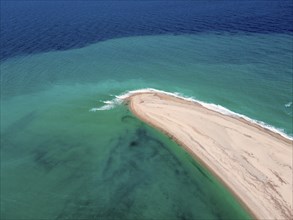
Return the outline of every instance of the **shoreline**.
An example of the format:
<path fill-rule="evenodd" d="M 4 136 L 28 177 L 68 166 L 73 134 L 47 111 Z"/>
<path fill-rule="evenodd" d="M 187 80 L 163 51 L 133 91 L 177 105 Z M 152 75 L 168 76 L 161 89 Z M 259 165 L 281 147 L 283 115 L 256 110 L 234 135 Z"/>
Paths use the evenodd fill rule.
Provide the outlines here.
<path fill-rule="evenodd" d="M 245 115 L 235 112 L 227 108 L 217 104 L 206 102 L 182 95 L 183 94 L 169 92 L 152 88 L 145 88 L 141 89 L 127 91 L 119 95 L 115 98 L 111 100 L 104 101 L 104 105 L 100 107 L 92 108 L 88 111 L 94 111 L 109 110 L 113 108 L 117 105 L 119 105 L 126 102 L 131 96 L 144 93 L 154 93 L 163 94 L 180 99 L 181 100 L 201 106 L 212 111 L 218 112 L 222 115 L 226 115 L 234 118 L 243 120 L 248 123 L 264 129 L 265 131 L 272 132 L 273 135 L 278 135 L 290 141 L 293 141 L 293 135 L 286 133 L 282 128 L 275 127 L 262 121 L 257 120 L 249 117 Z"/>
<path fill-rule="evenodd" d="M 237 194 L 234 190 L 230 188 L 226 181 L 221 178 L 214 170 L 210 168 L 210 166 L 199 157 L 192 151 L 179 139 L 169 133 L 146 118 L 141 117 L 132 107 L 131 109 L 131 101 L 130 104 L 130 108 L 133 114 L 146 123 L 152 127 L 156 129 L 166 135 L 174 141 L 180 146 L 184 148 L 197 162 L 206 168 L 207 168 L 210 173 L 217 178 L 217 180 L 227 188 L 229 192 L 233 193 L 232 194 L 246 211 L 251 215 L 253 219 L 258 219 L 257 216 L 245 203 Z"/>
<path fill-rule="evenodd" d="M 202 148 L 202 144 L 206 142 L 202 141 L 191 143 L 187 141 L 174 131 L 174 121 L 170 120 L 167 122 L 159 119 L 159 117 L 166 117 L 165 113 L 160 113 L 163 107 L 167 109 L 170 107 L 177 107 L 181 105 L 182 108 L 187 109 L 186 112 L 189 112 L 197 108 L 204 112 L 223 119 L 237 121 L 242 125 L 258 130 L 259 133 L 266 135 L 273 139 L 277 139 L 282 145 L 286 146 L 287 150 L 292 154 L 292 141 L 279 134 L 259 125 L 248 121 L 243 118 L 238 118 L 232 115 L 226 115 L 210 109 L 200 104 L 169 95 L 154 91 L 150 92 L 136 93 L 132 94 L 126 99 L 129 105 L 130 110 L 139 118 L 164 133 L 171 138 L 183 148 L 200 163 L 204 166 L 229 190 L 251 216 L 256 219 L 280 218 L 285 219 L 290 219 L 293 217 L 292 210 L 292 193 L 287 189 L 292 190 L 292 180 L 286 188 L 285 192 L 291 194 L 291 201 L 286 197 L 285 201 L 286 207 L 280 207 L 280 202 L 273 197 L 280 194 L 276 189 L 275 180 L 271 181 L 270 177 L 262 184 L 268 184 L 263 188 L 272 188 L 268 198 L 274 202 L 270 202 L 264 198 L 266 193 L 260 197 L 256 194 L 254 195 L 244 196 L 247 189 L 239 184 L 231 183 L 231 180 L 227 176 L 232 170 L 223 174 L 223 169 L 215 169 L 215 165 L 210 163 L 211 160 L 193 149 L 192 145 L 195 143 Z M 273 172 L 282 185 L 285 177 L 277 172 L 277 171 L 273 170 Z M 246 173 L 242 170 L 244 177 L 238 176 L 238 180 L 245 185 L 245 177 L 252 173 Z M 151 105 L 151 111 L 146 112 L 144 111 L 149 109 L 143 109 L 142 105 Z M 291 158 L 291 163 L 286 164 L 292 172 L 292 156 Z M 152 118 L 151 113 L 157 114 L 157 118 Z M 161 109 L 152 112 L 158 105 Z M 240 192 L 239 193 L 238 186 L 245 189 Z M 248 158 L 245 158 L 246 162 L 249 164 Z M 167 111 L 169 115 L 173 110 Z M 181 115 L 181 117 L 188 117 L 185 115 Z M 178 129 L 185 130 L 182 127 Z M 200 133 L 197 129 L 195 132 Z M 236 169 L 235 173 L 240 170 Z M 173 117 L 169 117 L 169 119 L 173 119 Z M 162 99 L 164 103 L 161 103 Z M 212 134 L 215 131 L 211 131 Z"/>

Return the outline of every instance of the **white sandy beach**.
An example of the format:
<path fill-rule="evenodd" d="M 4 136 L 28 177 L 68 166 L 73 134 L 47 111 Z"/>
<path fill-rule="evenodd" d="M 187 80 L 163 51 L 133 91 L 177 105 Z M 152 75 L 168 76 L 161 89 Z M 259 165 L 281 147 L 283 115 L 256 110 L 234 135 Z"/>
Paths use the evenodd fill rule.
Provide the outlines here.
<path fill-rule="evenodd" d="M 149 92 L 131 95 L 129 98 L 129 105 L 131 110 L 141 119 L 166 133 L 175 140 L 219 178 L 236 196 L 251 213 L 258 219 L 293 219 L 292 202 L 292 141 L 283 137 L 282 136 L 243 119 L 221 114 L 221 113 L 210 110 L 198 104 L 164 94 L 153 92 Z"/>

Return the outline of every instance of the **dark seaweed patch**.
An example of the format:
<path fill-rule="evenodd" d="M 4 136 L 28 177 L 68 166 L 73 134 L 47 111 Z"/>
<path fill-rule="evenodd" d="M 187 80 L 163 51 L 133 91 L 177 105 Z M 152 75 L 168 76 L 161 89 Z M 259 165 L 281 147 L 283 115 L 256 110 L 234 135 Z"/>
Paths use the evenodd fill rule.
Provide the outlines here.
<path fill-rule="evenodd" d="M 74 197 L 65 203 L 66 204 L 63 208 L 62 210 L 56 218 L 56 219 L 60 220 L 67 219 L 99 219 L 97 216 L 97 210 L 96 212 L 95 202 L 91 199 L 86 199 L 74 198 Z"/>
<path fill-rule="evenodd" d="M 36 110 L 31 112 L 25 115 L 7 127 L 3 133 L 1 133 L 1 138 L 5 139 L 7 141 L 2 142 L 1 140 L 1 148 L 8 147 L 9 144 L 9 147 L 16 147 L 20 145 L 17 145 L 11 143 L 14 141 L 8 141 L 10 140 L 14 140 L 14 139 L 18 132 L 24 131 L 35 119 L 37 116 Z M 10 144 L 7 143 L 10 142 Z"/>
<path fill-rule="evenodd" d="M 138 142 L 136 141 L 131 141 L 129 145 L 131 147 L 133 147 L 138 146 Z"/>
<path fill-rule="evenodd" d="M 40 166 L 46 170 L 47 171 L 51 171 L 57 164 L 58 166 L 59 161 L 56 160 L 50 156 L 49 156 L 48 152 L 44 150 L 38 150 L 40 149 L 36 150 L 33 157 L 35 162 Z"/>
<path fill-rule="evenodd" d="M 77 189 L 76 194 L 68 198 L 63 209 L 56 219 L 129 219 L 129 214 L 135 203 L 135 194 L 137 190 L 149 186 L 156 174 L 154 168 L 162 157 L 167 165 L 174 169 L 174 175 L 178 175 L 183 182 L 189 184 L 188 172 L 184 170 L 182 163 L 164 143 L 150 134 L 147 129 L 142 126 L 132 132 L 124 133 L 119 135 L 117 139 L 112 139 L 109 143 L 108 150 L 101 165 L 101 174 L 95 181 L 96 192 L 89 192 L 89 195 L 79 195 L 79 190 Z M 176 219 L 190 219 L 189 213 L 182 213 L 179 211 Z M 170 197 L 169 193 L 162 187 L 161 191 L 165 191 L 166 200 Z M 103 191 L 109 192 L 105 195 L 96 193 Z M 83 170 L 76 169 L 75 176 Z M 82 181 L 80 187 L 88 187 Z M 199 191 L 195 183 L 194 190 Z M 89 197 L 92 199 L 82 200 L 85 197 Z M 159 160 L 153 160 L 154 157 L 158 157 Z M 145 166 L 151 166 L 146 170 Z M 70 181 L 79 181 L 73 179 Z M 40 154 L 40 158 L 44 157 Z M 103 195 L 103 197 L 98 196 Z"/>
<path fill-rule="evenodd" d="M 111 168 L 112 164 L 113 156 L 109 154 L 108 158 L 106 162 L 102 173 L 103 173 L 103 175 L 104 177 Z"/>
<path fill-rule="evenodd" d="M 19 119 L 15 122 L 10 125 L 7 130 L 7 132 L 11 133 L 12 132 L 16 132 L 16 131 L 25 129 L 28 125 L 30 125 L 34 119 L 35 119 L 37 115 L 36 111 L 33 111 L 25 115 Z"/>
<path fill-rule="evenodd" d="M 135 130 L 137 131 L 135 133 L 138 139 L 144 140 L 147 139 L 153 139 L 149 137 L 145 128 L 141 127 Z"/>
<path fill-rule="evenodd" d="M 134 117 L 129 115 L 124 115 L 126 116 L 121 117 L 121 121 L 125 123 L 128 123 L 133 121 L 136 119 Z"/>
<path fill-rule="evenodd" d="M 74 144 L 70 144 L 65 142 L 61 140 L 57 140 L 53 138 L 46 141 L 37 145 L 35 149 L 31 152 L 33 159 L 35 163 L 46 171 L 48 172 L 50 171 L 57 166 L 61 165 L 65 166 L 69 166 L 71 167 L 74 163 L 76 167 L 77 166 L 79 158 L 79 153 L 74 152 L 74 149 L 79 147 L 81 146 L 76 143 Z M 87 147 L 83 147 L 81 153 L 85 153 L 89 151 Z"/>

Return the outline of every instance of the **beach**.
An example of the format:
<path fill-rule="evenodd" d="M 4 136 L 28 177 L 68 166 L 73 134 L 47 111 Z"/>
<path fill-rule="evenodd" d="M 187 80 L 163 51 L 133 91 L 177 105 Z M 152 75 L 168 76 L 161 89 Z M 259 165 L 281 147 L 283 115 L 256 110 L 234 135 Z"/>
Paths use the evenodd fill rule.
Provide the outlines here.
<path fill-rule="evenodd" d="M 265 128 L 241 118 L 223 114 L 206 108 L 199 104 L 168 95 L 156 92 L 147 92 L 143 93 L 132 94 L 127 100 L 131 110 L 137 117 L 167 134 L 190 153 L 198 161 L 204 165 L 223 182 L 253 216 L 258 219 L 292 219 L 293 215 L 292 210 L 292 140 L 286 138 Z"/>

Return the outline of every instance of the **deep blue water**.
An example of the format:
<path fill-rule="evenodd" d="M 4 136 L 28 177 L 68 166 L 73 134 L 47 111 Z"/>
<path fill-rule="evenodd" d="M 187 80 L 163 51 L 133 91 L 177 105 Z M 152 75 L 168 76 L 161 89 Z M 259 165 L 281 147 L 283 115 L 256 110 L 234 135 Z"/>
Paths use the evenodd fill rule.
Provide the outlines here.
<path fill-rule="evenodd" d="M 205 32 L 256 33 L 293 33 L 293 0 L 285 1 L 280 1 L 167 1 L 121 1 L 100 1 L 96 2 L 90 1 L 1 1 L 1 60 L 18 55 L 36 53 L 54 50 L 63 50 L 80 47 L 96 42 L 119 37 L 142 35 L 175 34 L 180 34 Z"/>

